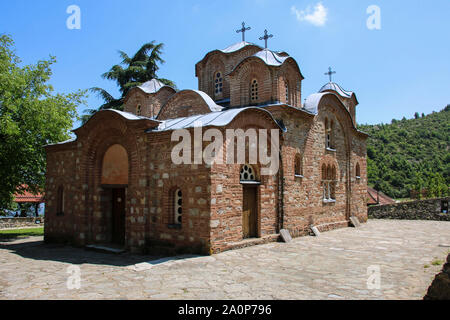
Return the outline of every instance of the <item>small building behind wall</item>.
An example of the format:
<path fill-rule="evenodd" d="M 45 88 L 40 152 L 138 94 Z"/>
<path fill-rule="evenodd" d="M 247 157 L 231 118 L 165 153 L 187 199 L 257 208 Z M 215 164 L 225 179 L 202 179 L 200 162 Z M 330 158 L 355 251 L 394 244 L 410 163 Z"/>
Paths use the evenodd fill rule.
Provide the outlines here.
<path fill-rule="evenodd" d="M 39 211 L 40 207 L 44 202 L 44 196 L 41 194 L 34 194 L 28 191 L 25 191 L 27 187 L 24 186 L 20 189 L 24 189 L 22 191 L 18 192 L 14 195 L 14 200 L 18 205 L 20 213 L 19 216 L 22 217 L 27 217 L 29 211 L 33 206 L 34 216 L 39 218 Z"/>

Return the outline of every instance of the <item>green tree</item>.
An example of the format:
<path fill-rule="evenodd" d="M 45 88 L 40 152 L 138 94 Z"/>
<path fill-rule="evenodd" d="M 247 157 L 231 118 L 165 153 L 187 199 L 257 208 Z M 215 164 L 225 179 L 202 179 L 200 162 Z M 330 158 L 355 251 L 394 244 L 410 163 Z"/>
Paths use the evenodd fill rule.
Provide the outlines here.
<path fill-rule="evenodd" d="M 417 172 L 415 176 L 414 189 L 417 193 L 417 198 L 420 200 L 422 197 L 422 190 L 424 189 L 425 185 L 425 184 L 422 173 L 421 172 Z"/>
<path fill-rule="evenodd" d="M 430 175 L 428 179 L 427 186 L 427 196 L 430 198 L 436 198 L 446 196 L 448 191 L 448 188 L 442 175 L 436 172 L 436 173 Z"/>
<path fill-rule="evenodd" d="M 450 107 L 448 104 L 443 110 L 418 118 L 416 114 L 414 119 L 392 120 L 391 124 L 363 125 L 358 127 L 370 136 L 367 143 L 367 154 L 368 158 L 367 167 L 369 185 L 375 186 L 379 190 L 392 197 L 398 197 L 405 198 L 410 196 L 412 190 L 417 191 L 431 189 L 428 196 L 438 197 L 449 193 L 448 188 L 450 184 L 450 156 L 448 151 L 450 147 Z"/>
<path fill-rule="evenodd" d="M 43 146 L 49 144 L 60 142 L 70 138 L 69 131 L 76 116 L 76 109 L 78 105 L 84 102 L 85 92 L 80 91 L 68 94 L 55 94 L 53 88 L 48 82 L 51 76 L 51 65 L 56 62 L 54 57 L 40 61 L 33 65 L 20 66 L 21 60 L 15 55 L 13 39 L 6 35 L 0 35 L 0 181 L 2 182 L 0 190 L 0 209 L 10 208 L 14 193 L 23 191 L 20 186 L 27 185 L 27 191 L 37 192 L 43 189 L 45 177 L 46 163 L 45 152 Z"/>
<path fill-rule="evenodd" d="M 88 109 L 82 117 L 82 122 L 85 123 L 97 110 L 111 109 L 123 110 L 123 99 L 131 88 L 138 86 L 153 79 L 157 79 L 165 84 L 176 88 L 175 83 L 170 80 L 158 77 L 157 73 L 159 69 L 159 65 L 166 62 L 161 58 L 163 46 L 165 46 L 161 43 L 157 44 L 153 41 L 144 45 L 131 57 L 124 52 L 119 50 L 119 54 L 122 60 L 119 65 L 115 65 L 107 72 L 102 75 L 102 79 L 114 80 L 117 84 L 122 97 L 116 98 L 111 94 L 102 88 L 96 87 L 89 89 L 103 99 L 104 103 L 97 109 Z"/>

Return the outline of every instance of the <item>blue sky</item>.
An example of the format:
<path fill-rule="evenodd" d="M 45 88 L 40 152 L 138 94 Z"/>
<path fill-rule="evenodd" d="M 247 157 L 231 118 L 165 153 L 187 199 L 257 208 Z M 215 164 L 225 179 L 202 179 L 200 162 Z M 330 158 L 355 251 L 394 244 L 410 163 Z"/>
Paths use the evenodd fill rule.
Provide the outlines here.
<path fill-rule="evenodd" d="M 52 84 L 57 92 L 70 92 L 95 86 L 102 87 L 119 96 L 115 83 L 101 79 L 101 74 L 120 61 L 116 50 L 123 50 L 131 55 L 144 43 L 154 40 L 165 44 L 163 57 L 166 61 L 159 71 L 159 76 L 173 80 L 180 89 L 197 88 L 194 65 L 209 51 L 223 48 L 241 40 L 241 35 L 236 34 L 243 20 L 253 29 L 246 34 L 246 40 L 263 45 L 258 39 L 266 29 L 275 36 L 269 42 L 269 49 L 286 51 L 297 60 L 305 79 L 303 83 L 303 99 L 320 89 L 329 79 L 324 75 L 330 65 L 337 73 L 333 79 L 345 89 L 355 91 L 360 103 L 357 112 L 357 122 L 364 123 L 390 122 L 392 118 L 412 117 L 416 111 L 427 113 L 440 110 L 450 103 L 450 0 L 421 1 L 341 0 L 288 0 L 170 1 L 138 0 L 37 0 L 2 1 L 0 12 L 0 33 L 10 34 L 16 42 L 17 53 L 25 63 L 34 63 L 51 55 L 56 56 L 58 62 L 53 68 Z M 81 30 L 70 30 L 66 27 L 67 9 L 72 4 L 81 8 Z M 370 5 L 377 5 L 381 11 L 381 30 L 369 30 L 366 23 L 370 15 L 366 11 Z M 102 101 L 91 95 L 87 101 L 90 108 L 97 108 Z"/>

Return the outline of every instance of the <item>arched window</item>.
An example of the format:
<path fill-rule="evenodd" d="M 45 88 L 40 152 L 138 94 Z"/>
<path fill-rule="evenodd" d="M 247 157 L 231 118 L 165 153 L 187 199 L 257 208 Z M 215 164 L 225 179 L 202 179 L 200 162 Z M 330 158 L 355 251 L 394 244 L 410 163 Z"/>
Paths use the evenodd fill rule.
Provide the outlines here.
<path fill-rule="evenodd" d="M 298 177 L 302 178 L 303 176 L 303 170 L 302 163 L 302 159 L 300 154 L 297 154 L 295 158 L 295 162 L 294 167 L 295 176 Z"/>
<path fill-rule="evenodd" d="M 57 208 L 56 215 L 60 216 L 64 215 L 64 205 L 65 199 L 64 192 L 64 188 L 63 186 L 59 186 L 58 188 L 57 195 Z"/>
<path fill-rule="evenodd" d="M 336 201 L 335 192 L 337 180 L 336 173 L 336 168 L 333 164 L 333 166 L 330 165 L 326 166 L 325 163 L 322 167 L 322 175 L 323 197 L 323 202 L 327 203 Z"/>
<path fill-rule="evenodd" d="M 361 172 L 359 163 L 357 163 L 356 166 L 356 179 L 359 180 L 361 179 Z"/>
<path fill-rule="evenodd" d="M 214 77 L 215 85 L 215 96 L 218 96 L 222 94 L 223 90 L 223 76 L 221 72 L 216 72 Z"/>
<path fill-rule="evenodd" d="M 253 181 L 257 181 L 256 171 L 255 170 L 251 165 L 247 164 L 246 164 L 242 166 L 240 173 L 240 181 L 243 182 Z"/>
<path fill-rule="evenodd" d="M 136 110 L 136 114 L 139 116 L 141 116 L 142 112 L 142 110 L 141 105 L 138 105 Z"/>
<path fill-rule="evenodd" d="M 182 214 L 183 208 L 182 210 L 183 197 L 181 189 L 176 189 L 173 194 L 173 220 L 175 225 L 181 225 L 182 223 Z"/>
<path fill-rule="evenodd" d="M 334 123 L 332 120 L 329 124 L 327 117 L 325 120 L 325 129 L 326 149 L 333 150 L 334 150 L 333 141 L 333 131 Z"/>
<path fill-rule="evenodd" d="M 258 99 L 258 81 L 255 79 L 253 79 L 251 83 L 250 98 L 251 103 L 257 103 Z"/>

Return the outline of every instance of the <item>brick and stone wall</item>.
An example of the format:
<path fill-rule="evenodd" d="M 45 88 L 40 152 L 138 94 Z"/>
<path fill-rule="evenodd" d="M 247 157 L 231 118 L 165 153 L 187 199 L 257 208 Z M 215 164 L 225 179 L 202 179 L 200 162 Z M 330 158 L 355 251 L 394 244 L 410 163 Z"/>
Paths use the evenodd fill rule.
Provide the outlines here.
<path fill-rule="evenodd" d="M 243 238 L 243 198 L 244 188 L 239 179 L 241 164 L 212 165 L 204 164 L 175 165 L 171 160 L 171 151 L 178 142 L 171 142 L 171 131 L 147 131 L 159 124 L 155 121 L 144 117 L 135 120 L 113 111 L 103 111 L 98 113 L 82 127 L 76 130 L 77 140 L 47 147 L 46 195 L 48 199 L 46 217 L 45 241 L 69 242 L 82 246 L 87 244 L 112 242 L 113 229 L 113 188 L 125 189 L 125 248 L 133 252 L 160 249 L 194 251 L 208 254 L 248 245 L 249 241 Z M 272 114 L 253 108 L 242 111 L 231 123 L 218 129 L 223 133 L 226 129 L 280 129 L 273 119 L 283 122 L 288 131 L 281 135 L 280 171 L 272 176 L 260 177 L 256 192 L 258 221 L 256 242 L 275 241 L 281 228 L 287 228 L 294 237 L 309 234 L 311 223 L 323 231 L 348 225 L 350 216 L 357 216 L 362 223 L 367 220 L 366 195 L 367 191 L 366 136 L 355 129 L 351 116 L 340 100 L 332 94 L 321 99 L 317 115 L 301 110 L 301 83 L 303 77 L 295 61 L 289 58 L 280 67 L 268 66 L 260 58 L 243 59 L 262 49 L 257 46 L 250 45 L 233 53 L 211 52 L 196 66 L 196 75 L 199 79 L 199 88 L 215 100 L 229 98 L 231 106 L 240 107 L 249 105 L 251 80 L 258 79 L 258 100 L 251 103 L 262 105 L 270 101 L 281 101 L 288 104 L 279 103 L 266 107 Z M 184 90 L 172 95 L 173 89 L 164 88 L 154 94 L 146 94 L 139 89 L 133 89 L 127 98 L 125 110 L 135 114 L 139 104 L 142 116 L 152 116 L 161 108 L 157 120 L 163 120 L 212 113 L 211 100 L 192 90 Z M 117 185 L 102 184 L 104 154 L 114 145 L 121 145 L 128 156 L 128 183 Z M 323 197 L 323 166 L 333 172 L 334 200 Z M 174 214 L 173 190 L 182 191 L 182 223 L 178 226 L 171 221 Z M 214 74 L 218 71 L 227 75 L 224 79 L 224 91 L 220 97 L 214 95 Z M 333 149 L 326 148 L 325 122 L 333 122 Z M 302 175 L 295 176 L 295 162 L 299 156 L 301 160 Z M 261 169 L 260 163 L 255 163 L 256 172 Z M 286 100 L 286 83 L 289 88 Z M 355 174 L 357 165 L 360 177 Z M 62 202 L 64 210 L 58 209 Z"/>
<path fill-rule="evenodd" d="M 441 213 L 441 207 L 442 201 L 449 201 L 450 197 L 445 197 L 447 198 L 431 199 L 408 202 L 377 206 L 373 206 L 368 209 L 369 218 L 374 219 L 393 219 L 416 220 L 427 220 L 450 221 L 450 213 Z"/>
<path fill-rule="evenodd" d="M 249 45 L 240 50 L 230 53 L 224 53 L 218 50 L 208 53 L 196 66 L 196 75 L 198 78 L 198 89 L 206 93 L 215 100 L 226 99 L 230 99 L 230 85 L 228 77 L 224 77 L 223 82 L 223 93 L 218 96 L 215 96 L 215 87 L 214 76 L 216 72 L 220 72 L 224 75 L 229 74 L 234 69 L 237 64 L 245 58 L 250 56 L 262 50 L 259 46 Z"/>
<path fill-rule="evenodd" d="M 437 275 L 428 290 L 424 300 L 450 300 L 450 254 L 449 254 L 441 272 Z"/>
<path fill-rule="evenodd" d="M 141 106 L 141 116 L 150 117 L 156 117 L 159 113 L 166 102 L 176 93 L 174 89 L 166 86 L 162 88 L 156 93 L 150 94 L 144 92 L 138 88 L 134 88 L 129 91 L 125 99 L 124 111 L 132 113 L 137 115 L 137 109 L 138 105 Z"/>
<path fill-rule="evenodd" d="M 212 252 L 216 253 L 226 250 L 243 246 L 239 242 L 243 241 L 243 219 L 242 219 L 244 187 L 240 182 L 240 171 L 243 164 L 227 164 L 224 160 L 224 164 L 213 164 L 211 170 L 211 206 L 210 219 Z M 251 166 L 257 173 L 257 180 L 262 183 L 256 187 L 258 220 L 257 232 L 259 238 L 269 241 L 273 241 L 277 239 L 278 227 L 278 195 L 278 175 L 268 176 L 260 176 L 261 165 L 259 163 Z M 270 135 L 270 129 L 278 129 L 274 122 L 268 117 L 266 113 L 262 113 L 265 117 L 257 117 L 254 110 L 248 110 L 241 113 L 228 127 L 234 129 L 240 128 L 245 131 L 249 128 L 264 128 L 268 129 Z M 223 149 L 224 157 L 227 153 L 228 141 L 224 141 L 224 147 Z M 223 133 L 225 137 L 225 129 L 222 129 Z"/>
<path fill-rule="evenodd" d="M 24 228 L 44 226 L 44 217 L 38 217 L 40 218 L 32 217 L 28 217 L 24 218 L 0 218 L 0 229 Z M 40 221 L 40 224 L 35 222 Z"/>
<path fill-rule="evenodd" d="M 283 135 L 284 144 L 282 153 L 284 182 L 283 189 L 283 228 L 288 229 L 293 236 L 309 235 L 311 223 L 323 231 L 348 226 L 349 216 L 357 216 L 360 222 L 367 222 L 366 194 L 367 190 L 366 150 L 366 137 L 356 132 L 352 126 L 352 120 L 342 108 L 335 107 L 338 98 L 332 98 L 336 100 L 325 99 L 323 104 L 319 107 L 319 114 L 315 117 L 293 108 L 288 108 L 284 106 L 268 107 L 276 119 L 282 119 L 288 130 Z M 336 167 L 335 202 L 323 202 L 323 196 L 322 175 L 321 168 L 323 164 Z M 334 123 L 333 138 L 334 150 L 326 150 L 325 145 L 325 119 Z M 302 176 L 295 176 L 295 157 L 300 156 Z M 356 167 L 358 163 L 360 168 L 360 177 L 356 176 Z"/>
<path fill-rule="evenodd" d="M 187 117 L 199 114 L 206 114 L 211 112 L 210 108 L 203 98 L 195 91 L 191 90 L 183 90 L 172 96 L 162 108 L 158 116 L 158 120 L 163 120 L 179 118 L 183 117 Z"/>

